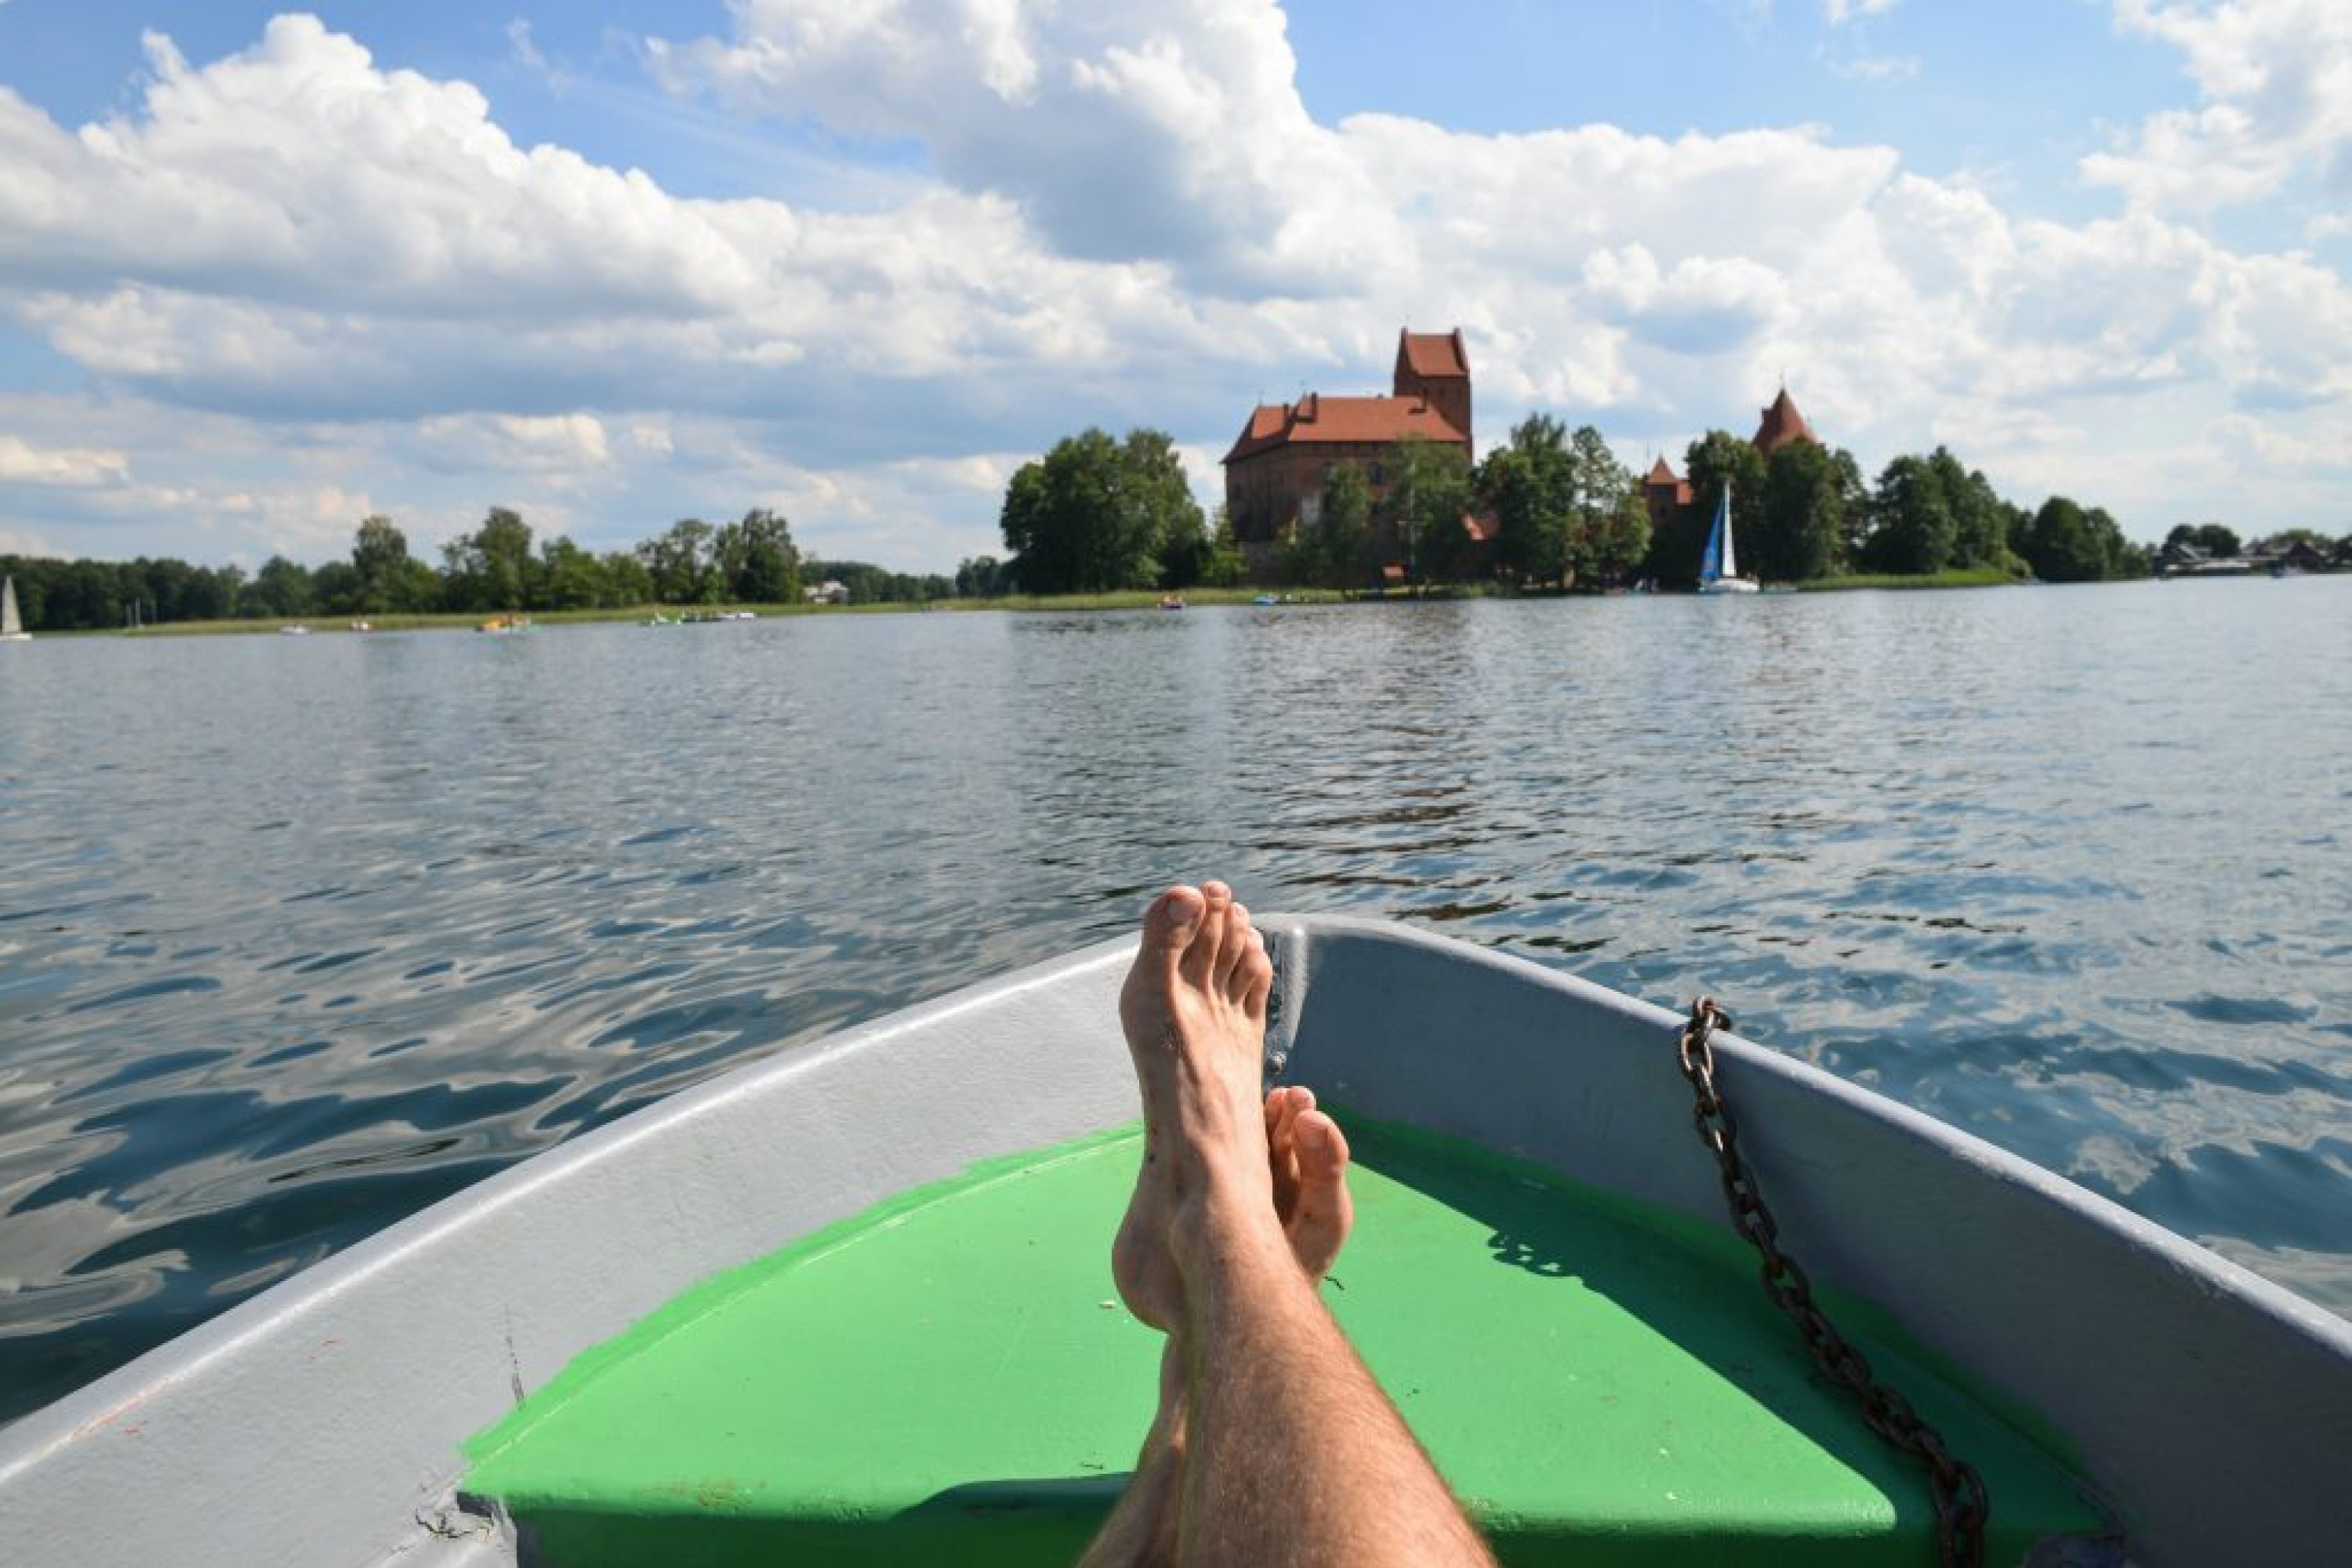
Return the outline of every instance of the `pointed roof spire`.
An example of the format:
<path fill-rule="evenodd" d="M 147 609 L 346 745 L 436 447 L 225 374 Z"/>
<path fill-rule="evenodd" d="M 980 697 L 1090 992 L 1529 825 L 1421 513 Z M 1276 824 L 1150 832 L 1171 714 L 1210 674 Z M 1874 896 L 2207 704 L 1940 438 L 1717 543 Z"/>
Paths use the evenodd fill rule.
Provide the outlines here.
<path fill-rule="evenodd" d="M 1819 438 L 1796 405 L 1783 384 L 1772 404 L 1761 411 L 1761 421 L 1751 443 L 1768 458 L 1781 447 L 1800 438 L 1820 444 Z"/>

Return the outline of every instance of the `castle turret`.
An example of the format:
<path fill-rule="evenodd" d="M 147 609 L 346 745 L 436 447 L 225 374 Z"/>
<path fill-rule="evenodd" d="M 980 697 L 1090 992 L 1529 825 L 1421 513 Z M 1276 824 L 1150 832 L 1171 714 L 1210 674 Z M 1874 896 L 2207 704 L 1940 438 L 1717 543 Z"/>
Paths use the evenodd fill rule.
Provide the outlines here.
<path fill-rule="evenodd" d="M 1470 438 L 1472 410 L 1470 374 L 1462 332 L 1458 328 L 1447 334 L 1418 334 L 1402 330 L 1393 379 L 1393 395 L 1424 402 L 1466 441 Z"/>
<path fill-rule="evenodd" d="M 1820 445 L 1819 439 L 1783 386 L 1772 405 L 1761 411 L 1761 421 L 1752 442 L 1768 460 L 1780 447 L 1801 438 Z"/>

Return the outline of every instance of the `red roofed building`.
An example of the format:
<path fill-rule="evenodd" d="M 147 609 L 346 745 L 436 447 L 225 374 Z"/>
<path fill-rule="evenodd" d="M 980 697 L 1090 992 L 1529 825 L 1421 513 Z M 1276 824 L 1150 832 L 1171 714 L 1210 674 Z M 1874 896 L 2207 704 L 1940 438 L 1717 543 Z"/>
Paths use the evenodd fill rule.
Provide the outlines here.
<path fill-rule="evenodd" d="M 1780 447 L 1799 439 L 1822 444 L 1783 385 L 1772 405 L 1761 411 L 1761 420 L 1752 441 L 1768 462 Z"/>
<path fill-rule="evenodd" d="M 1417 334 L 1407 330 L 1401 331 L 1391 396 L 1332 397 L 1308 393 L 1294 404 L 1258 406 L 1224 459 L 1227 510 L 1237 541 L 1245 546 L 1271 546 L 1304 516 L 1311 519 L 1335 465 L 1351 462 L 1364 470 L 1376 497 L 1386 491 L 1385 461 L 1396 442 L 1410 436 L 1455 446 L 1471 458 L 1471 383 L 1462 333 Z"/>
<path fill-rule="evenodd" d="M 1653 533 L 1664 528 L 1679 510 L 1693 504 L 1693 490 L 1690 482 L 1676 476 L 1664 458 L 1660 456 L 1643 481 L 1643 493 Z"/>

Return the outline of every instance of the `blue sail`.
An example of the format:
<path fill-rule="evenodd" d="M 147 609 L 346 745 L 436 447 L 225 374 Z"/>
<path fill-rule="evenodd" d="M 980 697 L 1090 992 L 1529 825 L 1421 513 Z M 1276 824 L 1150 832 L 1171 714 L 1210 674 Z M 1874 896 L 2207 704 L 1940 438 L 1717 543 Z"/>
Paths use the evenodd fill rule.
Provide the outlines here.
<path fill-rule="evenodd" d="M 1708 536 L 1699 566 L 1698 580 L 1702 584 L 1709 584 L 1721 580 L 1725 544 L 1729 526 L 1728 501 L 1728 485 L 1719 490 L 1718 504 L 1711 531 Z"/>

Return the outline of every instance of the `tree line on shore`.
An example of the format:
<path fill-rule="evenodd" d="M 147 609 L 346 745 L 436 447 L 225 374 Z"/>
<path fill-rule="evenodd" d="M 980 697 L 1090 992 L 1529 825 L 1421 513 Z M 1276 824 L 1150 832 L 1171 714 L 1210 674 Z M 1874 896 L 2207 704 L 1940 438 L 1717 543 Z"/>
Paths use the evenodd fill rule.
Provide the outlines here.
<path fill-rule="evenodd" d="M 1379 462 L 1380 485 L 1356 462 L 1333 463 L 1318 501 L 1247 563 L 1227 518 L 1211 524 L 1185 489 L 1167 435 L 1139 428 L 1121 441 L 1097 428 L 1066 438 L 1014 475 L 1004 498 L 1000 528 L 1012 560 L 973 562 L 1036 594 L 1232 584 L 1252 573 L 1270 584 L 1356 589 L 1381 584 L 1384 565 L 1399 563 L 1416 585 L 1493 582 L 1523 589 L 1608 588 L 1643 579 L 1670 587 L 1693 584 L 1717 498 L 1727 484 L 1741 563 L 1768 581 L 1800 583 L 1850 574 L 1926 575 L 1958 569 L 2071 583 L 2147 575 L 2151 561 L 2104 510 L 2055 495 L 2032 510 L 2006 500 L 1948 449 L 1895 458 L 1870 483 L 1850 452 L 1799 439 L 1766 457 L 1752 442 L 1717 429 L 1690 443 L 1685 456 L 1693 504 L 1668 509 L 1654 528 L 1643 479 L 1617 460 L 1600 431 L 1536 413 L 1474 467 L 1459 447 L 1408 437 Z"/>
<path fill-rule="evenodd" d="M 593 552 L 560 535 L 540 540 L 514 510 L 493 507 L 478 528 L 442 545 L 438 565 L 411 554 L 404 531 L 382 514 L 360 521 L 349 557 L 309 567 L 278 554 L 254 573 L 154 557 L 120 563 L 0 554 L 29 630 L 105 629 L 164 622 L 614 609 L 636 606 L 798 603 L 804 584 L 838 584 L 847 604 L 1237 585 L 1255 572 L 1267 585 L 1356 589 L 1377 584 L 1385 561 L 1402 561 L 1415 585 L 1488 582 L 1533 590 L 1691 583 L 1720 486 L 1730 483 L 1741 562 L 1768 580 L 1800 583 L 1848 573 L 1917 575 L 1969 568 L 2063 583 L 2147 575 L 2152 552 L 2128 542 L 2105 510 L 2055 495 L 2032 511 L 2005 500 L 1947 449 L 1894 458 L 1870 484 L 1849 452 L 1796 440 L 1766 458 L 1752 443 L 1718 429 L 1688 445 L 1685 468 L 1695 500 L 1654 530 L 1641 479 L 1617 461 L 1600 432 L 1535 414 L 1474 468 L 1457 447 L 1410 437 L 1386 455 L 1380 490 L 1358 464 L 1336 463 L 1317 508 L 1252 563 L 1220 509 L 1213 524 L 1193 499 L 1171 437 L 1145 428 L 1118 439 L 1097 428 L 1066 438 L 1013 476 L 999 519 L 1010 559 L 974 555 L 948 576 L 803 555 L 781 513 L 757 508 L 730 524 L 687 519 L 630 549 Z M 2236 532 L 2211 522 L 2178 525 L 2167 538 L 2226 558 L 2241 553 Z M 2294 528 L 2277 537 L 2327 544 L 2325 535 Z"/>
<path fill-rule="evenodd" d="M 947 598 L 959 592 L 956 581 L 941 574 L 911 575 L 857 562 L 824 562 L 800 553 L 782 515 L 761 508 L 723 525 L 688 518 L 629 550 L 593 552 L 560 534 L 536 542 L 530 525 L 510 508 L 492 508 L 479 527 L 442 545 L 438 565 L 411 554 L 405 535 L 390 518 L 374 514 L 359 522 L 350 556 L 310 567 L 278 554 L 249 574 L 238 566 L 203 567 L 168 557 L 114 562 L 0 555 L 0 569 L 14 578 L 24 621 L 35 632 L 102 629 L 166 622 L 612 609 L 650 605 L 784 604 L 801 600 L 803 583 L 837 582 L 849 603 Z"/>
<path fill-rule="evenodd" d="M 2067 583 L 2146 577 L 2151 567 L 2147 550 L 2128 541 L 2105 510 L 2055 494 L 2032 510 L 2000 497 L 1981 471 L 1969 468 L 1946 447 L 1895 457 L 1867 484 L 1851 453 L 1809 441 L 1790 441 L 1767 458 L 1754 445 L 1718 429 L 1692 443 L 1686 458 L 1695 496 L 1710 499 L 1726 481 L 1731 485 L 1733 521 L 1743 561 L 1767 580 L 1800 583 L 1851 573 L 1918 576 L 1953 570 L 1994 570 L 2011 577 Z M 1694 508 L 1654 574 L 1664 580 L 1674 562 L 1696 562 L 1706 524 L 1706 508 Z"/>

